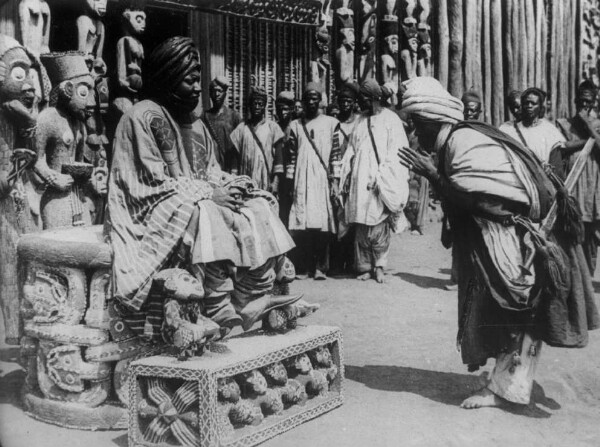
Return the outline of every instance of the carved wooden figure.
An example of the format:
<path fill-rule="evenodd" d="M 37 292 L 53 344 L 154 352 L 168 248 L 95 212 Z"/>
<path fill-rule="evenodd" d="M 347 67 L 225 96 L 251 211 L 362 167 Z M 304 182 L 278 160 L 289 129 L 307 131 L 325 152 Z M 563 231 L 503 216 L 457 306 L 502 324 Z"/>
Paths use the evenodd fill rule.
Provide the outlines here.
<path fill-rule="evenodd" d="M 101 19 L 105 15 L 107 4 L 107 0 L 85 0 L 85 12 L 77 18 L 78 40 L 78 50 L 84 52 L 91 71 L 98 75 L 102 75 L 106 74 L 106 65 L 102 57 L 105 38 L 105 28 Z"/>
<path fill-rule="evenodd" d="M 0 244 L 2 251 L 0 258 L 0 302 L 4 319 L 6 341 L 10 344 L 18 344 L 19 335 L 19 299 L 17 253 L 17 242 L 21 234 L 37 230 L 36 220 L 31 212 L 31 207 L 26 190 L 31 186 L 23 175 L 26 169 L 32 165 L 35 160 L 35 153 L 30 150 L 35 148 L 36 119 L 33 110 L 35 96 L 31 73 L 32 62 L 25 50 L 17 41 L 8 36 L 0 35 Z"/>
<path fill-rule="evenodd" d="M 316 46 L 317 58 L 310 63 L 310 81 L 320 85 L 324 94 L 324 101 L 325 103 L 329 93 L 329 77 L 331 68 L 328 54 L 329 54 L 330 37 L 329 32 L 326 26 L 323 26 L 318 29 L 316 36 Z"/>
<path fill-rule="evenodd" d="M 36 55 L 49 52 L 49 41 L 51 14 L 49 6 L 45 0 L 21 0 L 19 4 L 19 14 L 20 36 L 23 46 Z"/>
<path fill-rule="evenodd" d="M 376 37 L 377 20 L 376 13 L 377 2 L 374 0 L 362 0 L 361 37 L 360 57 L 359 68 L 359 81 L 361 82 L 366 79 L 375 77 Z"/>
<path fill-rule="evenodd" d="M 124 36 L 117 41 L 117 65 L 118 87 L 117 96 L 113 104 L 118 111 L 122 114 L 126 112 L 138 99 L 139 93 L 142 87 L 142 74 L 141 69 L 144 56 L 144 50 L 142 45 L 138 38 L 145 31 L 146 21 L 146 15 L 143 9 L 143 5 L 138 1 L 133 1 L 126 6 L 121 16 L 122 22 L 122 27 Z"/>
<path fill-rule="evenodd" d="M 36 143 L 38 159 L 34 168 L 46 186 L 41 203 L 41 213 L 44 229 L 66 226 L 92 224 L 89 209 L 85 206 L 84 193 L 93 172 L 93 165 L 83 162 L 84 145 L 86 138 L 85 119 L 96 105 L 93 93 L 93 79 L 89 72 L 82 53 L 71 52 L 69 53 L 50 53 L 41 57 L 53 83 L 56 99 L 55 104 L 41 112 L 38 121 L 38 134 Z"/>
<path fill-rule="evenodd" d="M 417 76 L 432 76 L 431 67 L 431 62 L 432 52 L 430 34 L 430 27 L 425 24 L 418 24 L 418 46 L 419 44 L 417 59 Z"/>
<path fill-rule="evenodd" d="M 382 31 L 383 39 L 385 44 L 384 48 L 384 52 L 381 56 L 380 60 L 381 74 L 381 78 L 384 84 L 391 84 L 397 88 L 399 80 L 397 62 L 399 46 L 398 29 L 398 24 L 397 20 L 387 20 L 382 22 Z M 393 104 L 397 103 L 395 94 L 391 99 Z M 390 19 L 394 16 L 389 16 Z"/>
<path fill-rule="evenodd" d="M 355 41 L 355 33 L 353 19 L 353 14 L 352 10 L 340 8 L 336 12 L 339 22 L 340 45 L 336 51 L 336 65 L 337 85 L 340 86 L 346 83 L 354 81 L 354 63 Z"/>
<path fill-rule="evenodd" d="M 418 39 L 417 40 L 418 33 L 416 26 L 416 20 L 411 17 L 406 17 L 402 25 L 402 49 L 400 52 L 400 56 L 402 64 L 402 79 L 404 80 L 413 78 L 417 76 L 416 67 L 417 69 Z"/>

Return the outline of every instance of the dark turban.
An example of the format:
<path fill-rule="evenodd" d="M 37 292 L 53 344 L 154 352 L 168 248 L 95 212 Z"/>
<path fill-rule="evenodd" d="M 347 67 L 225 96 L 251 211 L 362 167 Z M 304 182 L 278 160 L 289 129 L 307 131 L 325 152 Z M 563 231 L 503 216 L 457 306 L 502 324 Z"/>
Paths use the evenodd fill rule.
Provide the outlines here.
<path fill-rule="evenodd" d="M 361 84 L 360 89 L 360 93 L 364 96 L 370 98 L 377 99 L 377 100 L 381 99 L 383 95 L 383 91 L 380 85 L 373 79 L 367 79 Z"/>
<path fill-rule="evenodd" d="M 160 96 L 170 93 L 172 89 L 179 85 L 188 74 L 194 70 L 200 68 L 200 61 L 198 51 L 191 38 L 176 36 L 166 40 L 155 48 L 146 60 L 143 74 L 146 79 L 145 85 L 152 96 Z"/>
<path fill-rule="evenodd" d="M 582 92 L 587 91 L 591 92 L 594 95 L 596 95 L 598 90 L 596 86 L 592 81 L 588 80 L 584 80 L 584 81 L 580 83 L 577 89 L 577 95 L 580 96 Z"/>
<path fill-rule="evenodd" d="M 283 91 L 281 92 L 280 92 L 276 99 L 276 103 L 280 103 L 285 104 L 292 106 L 294 104 L 295 98 L 294 93 L 290 91 Z"/>
<path fill-rule="evenodd" d="M 462 95 L 461 101 L 465 104 L 469 102 L 474 102 L 480 104 L 482 103 L 481 96 L 479 93 L 474 90 L 471 89 L 466 92 Z"/>
<path fill-rule="evenodd" d="M 340 89 L 338 93 L 338 98 L 341 97 L 347 97 L 356 100 L 358 96 L 359 90 L 359 86 L 355 83 L 348 82 L 343 85 Z"/>
<path fill-rule="evenodd" d="M 306 87 L 303 93 L 303 98 L 305 98 L 308 93 L 311 92 L 315 92 L 321 95 L 322 97 L 323 90 L 321 85 L 315 82 L 309 82 L 306 86 Z"/>
<path fill-rule="evenodd" d="M 529 94 L 533 94 L 537 96 L 540 100 L 540 103 L 542 106 L 545 101 L 547 96 L 546 92 L 536 87 L 530 87 L 525 90 L 521 95 L 521 101 L 525 101 L 524 100 Z"/>
<path fill-rule="evenodd" d="M 211 89 L 217 86 L 219 86 L 225 90 L 227 90 L 228 89 L 230 85 L 228 79 L 224 76 L 221 75 L 216 77 L 211 81 L 209 85 L 209 89 Z"/>
<path fill-rule="evenodd" d="M 248 98 L 248 102 L 249 102 L 256 98 L 266 100 L 267 98 L 267 94 L 266 90 L 262 87 L 258 86 L 252 86 L 249 93 Z"/>

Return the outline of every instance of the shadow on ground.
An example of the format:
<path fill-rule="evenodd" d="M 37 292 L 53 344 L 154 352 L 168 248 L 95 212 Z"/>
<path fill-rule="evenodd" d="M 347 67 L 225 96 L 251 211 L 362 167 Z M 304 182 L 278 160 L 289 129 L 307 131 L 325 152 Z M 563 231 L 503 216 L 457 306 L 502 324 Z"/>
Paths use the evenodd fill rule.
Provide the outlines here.
<path fill-rule="evenodd" d="M 440 403 L 458 407 L 465 398 L 484 386 L 487 381 L 486 373 L 479 376 L 427 370 L 408 367 L 381 365 L 369 365 L 361 366 L 345 365 L 345 375 L 347 379 L 362 383 L 370 388 L 384 391 L 412 393 Z M 560 405 L 552 399 L 547 397 L 542 387 L 534 381 L 531 404 L 526 406 L 507 403 L 502 409 L 510 413 L 535 418 L 549 418 L 552 414 L 537 406 L 540 404 L 552 410 L 560 409 Z"/>
<path fill-rule="evenodd" d="M 398 272 L 393 275 L 399 277 L 405 281 L 411 283 L 421 288 L 429 289 L 431 288 L 435 288 L 444 290 L 444 286 L 450 283 L 449 280 L 433 277 L 403 272 Z"/>

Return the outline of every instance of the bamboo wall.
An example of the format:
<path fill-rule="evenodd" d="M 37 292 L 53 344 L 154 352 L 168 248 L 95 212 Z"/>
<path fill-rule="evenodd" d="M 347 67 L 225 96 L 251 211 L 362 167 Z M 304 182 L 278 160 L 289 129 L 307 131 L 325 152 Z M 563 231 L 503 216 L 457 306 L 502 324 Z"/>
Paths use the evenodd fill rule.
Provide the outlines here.
<path fill-rule="evenodd" d="M 581 20 L 583 7 L 591 2 L 582 0 L 435 0 L 433 9 L 432 26 L 434 33 L 434 54 L 436 58 L 436 76 L 449 90 L 453 95 L 460 97 L 464 91 L 473 88 L 482 94 L 484 105 L 484 119 L 498 125 L 508 118 L 504 104 L 506 94 L 512 90 L 522 90 L 531 86 L 539 87 L 550 94 L 550 114 L 555 118 L 570 115 L 574 110 L 573 102 L 576 87 L 583 77 L 580 68 L 581 36 Z"/>

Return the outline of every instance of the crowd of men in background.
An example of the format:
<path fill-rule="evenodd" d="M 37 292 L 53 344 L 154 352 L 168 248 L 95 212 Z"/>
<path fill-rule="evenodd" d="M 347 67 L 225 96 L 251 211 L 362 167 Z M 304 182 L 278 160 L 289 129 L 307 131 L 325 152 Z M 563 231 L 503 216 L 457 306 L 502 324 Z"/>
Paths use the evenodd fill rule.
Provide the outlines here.
<path fill-rule="evenodd" d="M 418 149 L 418 143 L 410 117 L 402 115 L 388 100 L 394 93 L 372 80 L 358 84 L 346 84 L 338 90 L 335 101 L 326 107 L 320 85 L 309 83 L 299 99 L 290 91 L 281 91 L 275 100 L 275 120 L 268 119 L 266 111 L 268 100 L 266 90 L 253 86 L 248 97 L 245 118 L 227 106 L 228 79 L 218 76 L 209 85 L 212 107 L 202 113 L 202 118 L 218 147 L 217 159 L 223 170 L 252 178 L 260 188 L 270 191 L 279 201 L 281 218 L 297 244 L 291 256 L 297 270 L 298 279 L 312 278 L 323 281 L 329 275 L 354 273 L 362 281 L 371 278 L 383 283 L 392 233 L 409 229 L 414 236 L 422 234 L 433 196 L 426 179 L 406 170 L 394 155 L 397 149 L 406 146 Z M 552 165 L 559 176 L 565 178 L 573 164 L 575 157 L 589 135 L 581 119 L 598 121 L 596 117 L 597 90 L 591 82 L 583 82 L 578 88 L 576 102 L 577 114 L 569 119 L 550 120 L 546 93 L 536 87 L 510 92 L 505 101 L 512 118 L 498 128 L 532 150 L 542 163 Z M 589 163 L 573 194 L 580 204 L 585 225 L 585 252 L 589 267 L 593 273 L 600 234 L 600 183 L 598 162 Z M 483 106 L 480 94 L 471 90 L 462 96 L 465 120 L 482 120 Z"/>

